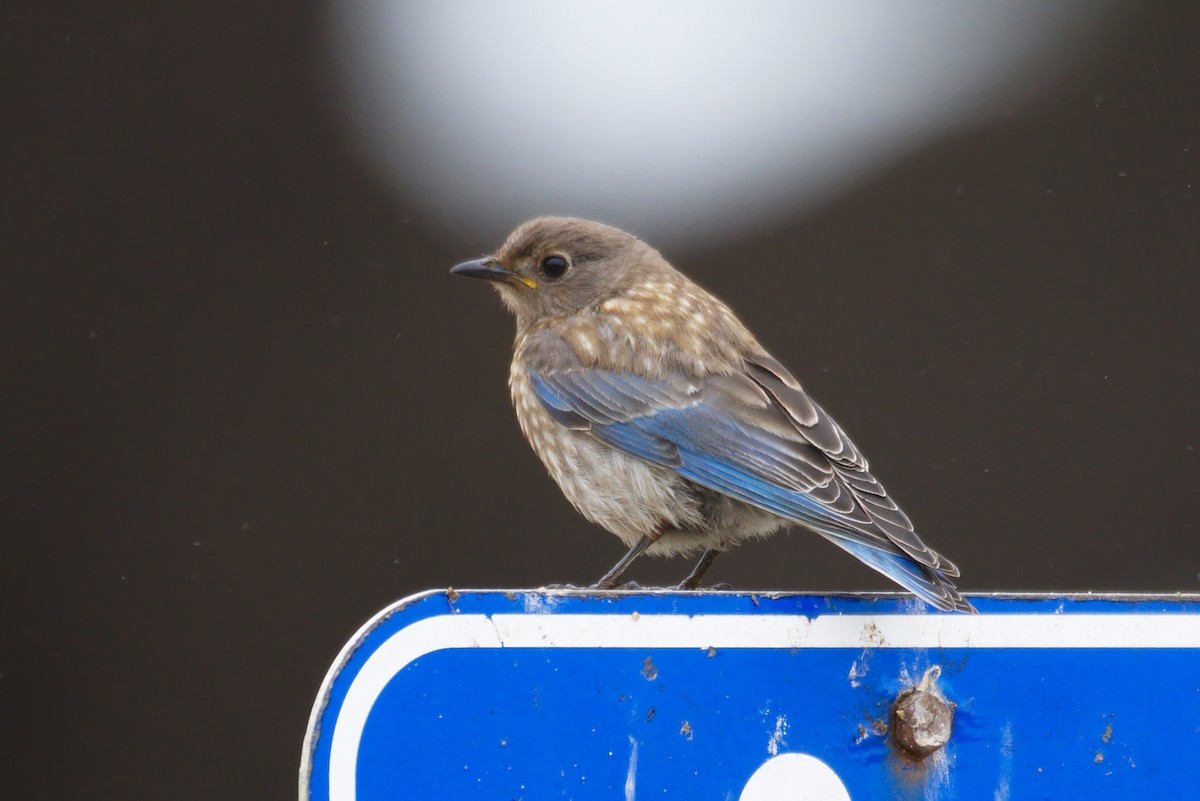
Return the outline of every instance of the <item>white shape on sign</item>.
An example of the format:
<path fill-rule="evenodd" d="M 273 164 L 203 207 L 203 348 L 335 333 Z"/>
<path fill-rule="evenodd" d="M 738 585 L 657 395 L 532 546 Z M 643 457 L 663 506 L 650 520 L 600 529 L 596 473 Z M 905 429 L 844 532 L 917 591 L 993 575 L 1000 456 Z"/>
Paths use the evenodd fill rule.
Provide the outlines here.
<path fill-rule="evenodd" d="M 739 801 L 851 801 L 850 795 L 836 773 L 825 763 L 813 756 L 801 753 L 785 753 L 770 759 L 757 769 L 748 782 L 739 797 Z"/>

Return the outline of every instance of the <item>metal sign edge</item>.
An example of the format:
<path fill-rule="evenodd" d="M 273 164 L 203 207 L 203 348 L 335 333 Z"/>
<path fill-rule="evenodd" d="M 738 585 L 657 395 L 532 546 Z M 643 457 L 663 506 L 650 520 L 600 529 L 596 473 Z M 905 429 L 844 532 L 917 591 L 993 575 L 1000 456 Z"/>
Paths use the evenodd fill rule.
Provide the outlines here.
<path fill-rule="evenodd" d="M 453 617 L 459 613 L 452 605 L 460 595 L 502 595 L 511 600 L 518 595 L 535 595 L 583 599 L 643 597 L 667 598 L 680 596 L 681 592 L 671 589 L 640 589 L 599 591 L 582 588 L 555 589 L 534 588 L 530 589 L 430 589 L 407 596 L 380 610 L 363 624 L 340 650 L 324 677 L 310 713 L 303 744 L 298 780 L 298 799 L 309 801 L 313 757 L 321 730 L 321 717 L 328 705 L 334 684 L 347 663 L 375 630 L 395 615 L 432 598 L 446 597 L 452 611 L 416 619 L 413 623 L 440 617 Z M 973 594 L 969 597 L 1021 601 L 1091 601 L 1123 603 L 1170 601 L 1180 603 L 1200 603 L 1200 593 L 1105 593 L 1083 592 L 996 592 Z M 772 591 L 751 593 L 744 591 L 683 592 L 688 597 L 710 596 L 755 597 L 776 600 L 790 598 L 874 601 L 903 600 L 907 597 L 887 592 L 849 592 L 843 593 Z M 544 616 L 548 611 L 517 613 L 533 616 Z M 661 617 L 661 613 L 648 614 Z M 944 616 L 935 612 L 934 617 Z"/>

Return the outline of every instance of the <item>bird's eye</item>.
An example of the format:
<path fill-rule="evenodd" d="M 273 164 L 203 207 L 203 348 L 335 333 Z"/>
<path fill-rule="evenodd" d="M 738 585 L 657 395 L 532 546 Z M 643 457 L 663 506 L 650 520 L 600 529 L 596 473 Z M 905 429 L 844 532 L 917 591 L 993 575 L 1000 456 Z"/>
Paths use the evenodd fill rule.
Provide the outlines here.
<path fill-rule="evenodd" d="M 560 256 L 547 256 L 541 263 L 541 271 L 548 280 L 555 280 L 561 278 L 568 269 L 569 265 L 566 259 Z"/>

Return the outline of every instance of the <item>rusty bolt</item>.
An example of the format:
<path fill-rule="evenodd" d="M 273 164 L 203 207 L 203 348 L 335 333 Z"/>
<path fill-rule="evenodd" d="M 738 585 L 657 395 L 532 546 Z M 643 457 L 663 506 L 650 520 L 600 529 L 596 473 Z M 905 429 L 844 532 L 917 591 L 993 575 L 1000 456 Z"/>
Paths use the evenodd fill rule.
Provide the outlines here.
<path fill-rule="evenodd" d="M 897 744 L 906 752 L 917 758 L 923 758 L 943 747 L 951 737 L 953 712 L 949 704 L 930 691 L 918 687 L 906 691 L 897 698 L 892 709 L 892 734 Z"/>

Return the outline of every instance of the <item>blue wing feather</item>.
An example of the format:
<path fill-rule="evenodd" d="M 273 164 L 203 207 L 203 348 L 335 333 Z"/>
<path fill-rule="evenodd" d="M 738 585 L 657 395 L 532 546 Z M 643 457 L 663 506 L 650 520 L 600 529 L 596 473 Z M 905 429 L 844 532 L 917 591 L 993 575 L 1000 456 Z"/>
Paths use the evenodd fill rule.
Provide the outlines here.
<path fill-rule="evenodd" d="M 834 491 L 830 500 L 815 497 L 808 491 L 817 488 L 799 466 L 777 433 L 747 423 L 726 406 L 712 403 L 685 380 L 655 382 L 632 374 L 589 369 L 544 375 L 531 371 L 532 388 L 544 406 L 561 424 L 589 430 L 594 437 L 635 457 L 671 469 L 695 483 L 816 530 L 858 558 L 940 608 L 970 608 L 936 566 L 917 562 L 909 551 L 896 544 L 855 501 L 847 487 L 844 496 Z M 825 484 L 834 479 L 831 466 Z"/>
<path fill-rule="evenodd" d="M 676 469 L 681 475 L 705 486 L 799 522 L 835 524 L 839 521 L 827 508 L 804 493 L 781 486 L 756 474 L 777 466 L 769 444 L 726 415 L 722 415 L 700 400 L 685 406 L 647 408 L 645 414 L 618 421 L 610 406 L 598 408 L 597 398 L 623 386 L 632 391 L 626 396 L 632 399 L 654 396 L 654 401 L 671 400 L 661 392 L 647 392 L 650 382 L 635 375 L 598 373 L 590 383 L 592 397 L 564 391 L 565 381 L 548 381 L 535 372 L 531 376 L 535 393 L 551 413 L 577 415 L 592 421 L 591 431 L 596 437 L 635 456 Z M 577 390 L 578 380 L 571 382 Z"/>
<path fill-rule="evenodd" d="M 679 469 L 682 463 L 680 452 L 676 444 L 626 423 L 595 427 L 591 430 L 597 438 L 625 452 L 661 466 Z"/>

